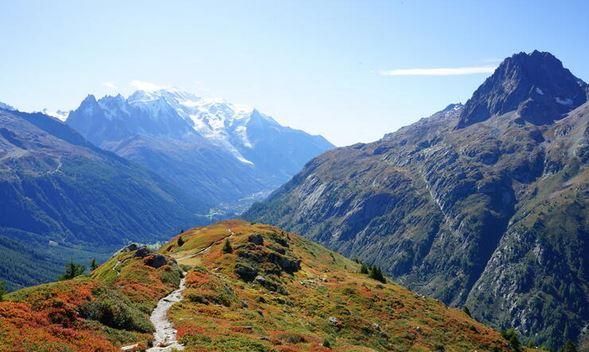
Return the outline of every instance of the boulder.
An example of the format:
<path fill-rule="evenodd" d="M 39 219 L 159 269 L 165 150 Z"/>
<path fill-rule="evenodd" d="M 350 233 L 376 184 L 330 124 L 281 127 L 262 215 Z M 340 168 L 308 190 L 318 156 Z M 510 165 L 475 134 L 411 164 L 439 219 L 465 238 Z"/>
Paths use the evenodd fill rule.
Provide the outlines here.
<path fill-rule="evenodd" d="M 167 264 L 168 262 L 165 256 L 164 256 L 160 254 L 151 254 L 153 255 L 149 255 L 144 258 L 144 263 L 149 266 L 157 269 Z"/>
<path fill-rule="evenodd" d="M 248 237 L 248 241 L 257 245 L 263 245 L 264 242 L 263 237 L 261 234 L 253 234 Z"/>

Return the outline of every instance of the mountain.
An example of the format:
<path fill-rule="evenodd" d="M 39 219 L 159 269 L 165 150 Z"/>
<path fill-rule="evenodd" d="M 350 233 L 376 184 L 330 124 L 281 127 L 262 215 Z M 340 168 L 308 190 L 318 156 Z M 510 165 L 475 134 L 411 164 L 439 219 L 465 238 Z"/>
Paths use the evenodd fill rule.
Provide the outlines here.
<path fill-rule="evenodd" d="M 7 281 L 9 288 L 13 289 L 55 279 L 65 263 L 71 259 L 89 261 L 93 257 L 104 260 L 115 249 L 129 241 L 152 242 L 166 238 L 165 234 L 175 233 L 188 223 L 208 221 L 194 215 L 190 209 L 206 209 L 205 205 L 188 198 L 178 189 L 148 171 L 114 154 L 97 148 L 61 121 L 39 113 L 31 114 L 0 109 L 0 279 Z"/>
<path fill-rule="evenodd" d="M 14 111 L 17 110 L 13 107 L 9 105 L 2 102 L 0 102 L 0 109 L 3 110 Z"/>
<path fill-rule="evenodd" d="M 249 220 L 271 223 L 302 234 L 348 256 L 379 265 L 399 282 L 418 292 L 432 296 L 454 306 L 467 306 L 475 318 L 502 329 L 514 326 L 531 342 L 556 348 L 571 340 L 584 344 L 589 323 L 589 196 L 589 107 L 586 84 L 575 77 L 551 54 L 536 51 L 530 54 L 520 53 L 506 59 L 464 105 L 453 105 L 370 144 L 359 144 L 327 152 L 308 163 L 302 171 L 263 202 L 254 204 L 244 217 Z"/>
<path fill-rule="evenodd" d="M 168 321 L 174 325 L 166 331 L 169 347 L 155 346 L 156 350 L 171 350 L 176 339 L 188 351 L 385 351 L 513 351 L 512 346 L 496 331 L 472 319 L 459 310 L 448 308 L 436 300 L 417 295 L 391 282 L 381 282 L 360 273 L 360 265 L 296 235 L 271 226 L 237 221 L 226 221 L 211 226 L 192 229 L 179 235 L 156 252 L 133 245 L 122 250 L 88 276 L 25 289 L 7 295 L 0 306 L 0 351 L 46 351 L 59 347 L 71 351 L 100 351 L 143 350 L 152 343 L 154 325 L 157 338 Z M 167 315 L 160 310 L 176 300 Z M 165 296 L 176 287 L 180 287 L 179 295 Z M 181 271 L 186 271 L 184 279 L 180 279 Z"/>
<path fill-rule="evenodd" d="M 202 98 L 186 92 L 170 89 L 153 91 L 137 91 L 127 98 L 120 96 L 107 96 L 97 100 L 91 94 L 81 104 L 79 108 L 69 114 L 67 124 L 98 146 L 144 166 L 170 182 L 179 186 L 187 195 L 207 203 L 211 214 L 218 212 L 238 213 L 245 209 L 253 200 L 267 194 L 285 182 L 312 158 L 334 146 L 320 136 L 312 136 L 304 132 L 282 126 L 270 117 L 255 110 L 251 111 L 237 108 L 227 102 Z"/>
<path fill-rule="evenodd" d="M 491 77 L 480 86 L 466 104 L 457 127 L 462 128 L 478 122 L 484 121 L 492 116 L 505 114 L 513 111 L 517 112 L 520 118 L 533 124 L 548 124 L 562 117 L 574 108 L 587 101 L 587 84 L 573 75 L 568 69 L 564 68 L 560 60 L 549 53 L 536 51 L 530 54 L 520 53 L 506 59 L 498 68 Z"/>

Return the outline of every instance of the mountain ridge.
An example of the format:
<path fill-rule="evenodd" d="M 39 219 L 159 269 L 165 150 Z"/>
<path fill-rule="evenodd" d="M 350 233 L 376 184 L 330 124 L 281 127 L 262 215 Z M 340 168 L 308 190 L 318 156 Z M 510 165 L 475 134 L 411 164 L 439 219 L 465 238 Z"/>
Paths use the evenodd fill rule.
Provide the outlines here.
<path fill-rule="evenodd" d="M 309 162 L 302 171 L 263 202 L 254 204 L 244 215 L 245 219 L 269 223 L 300 233 L 346 255 L 379 265 L 401 283 L 418 292 L 430 295 L 454 306 L 467 305 L 476 318 L 500 328 L 515 327 L 532 342 L 558 348 L 568 339 L 584 343 L 589 314 L 585 307 L 589 301 L 589 286 L 583 249 L 589 241 L 584 222 L 589 216 L 585 210 L 587 182 L 586 152 L 589 105 L 578 81 L 549 54 L 535 52 L 506 59 L 464 106 L 456 105 L 385 136 L 382 140 L 368 144 L 360 144 L 327 152 Z M 537 58 L 543 59 L 534 72 L 546 72 L 542 67 L 557 65 L 556 77 L 527 79 L 521 67 L 538 65 Z M 548 112 L 536 115 L 534 107 L 548 106 Z M 482 112 L 493 112 L 492 116 L 471 114 L 482 106 Z M 572 100 L 572 104 L 561 104 L 557 98 Z M 513 60 L 526 62 L 511 68 Z M 563 215 L 561 208 L 577 215 Z M 543 89 L 544 96 L 538 93 L 535 88 Z"/>
<path fill-rule="evenodd" d="M 89 261 L 92 257 L 105 258 L 113 249 L 130 240 L 150 242 L 161 238 L 163 232 L 174 233 L 189 223 L 204 223 L 206 219 L 195 216 L 189 209 L 207 208 L 188 198 L 175 187 L 146 170 L 112 153 L 98 148 L 59 120 L 39 113 L 28 114 L 16 111 L 0 110 L 0 192 L 2 196 L 0 216 L 1 241 L 0 274 L 11 289 L 53 279 L 68 259 Z"/>
<path fill-rule="evenodd" d="M 226 211 L 237 214 L 259 194 L 266 194 L 287 180 L 309 160 L 320 153 L 333 147 L 325 138 L 282 126 L 272 118 L 255 110 L 245 110 L 223 101 L 198 97 L 192 93 L 176 90 L 157 90 L 153 91 L 137 91 L 126 98 L 122 96 L 106 96 L 97 100 L 94 96 L 88 96 L 77 109 L 70 113 L 66 122 L 96 145 L 142 165 L 178 185 L 190 196 L 208 203 L 211 211 Z M 220 205 L 227 209 L 219 210 Z"/>

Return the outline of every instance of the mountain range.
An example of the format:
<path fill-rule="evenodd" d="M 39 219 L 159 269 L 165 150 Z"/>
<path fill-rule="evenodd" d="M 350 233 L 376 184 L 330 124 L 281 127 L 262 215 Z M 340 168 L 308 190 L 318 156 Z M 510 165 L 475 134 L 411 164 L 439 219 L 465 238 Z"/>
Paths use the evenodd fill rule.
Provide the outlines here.
<path fill-rule="evenodd" d="M 209 206 L 211 215 L 219 213 L 237 214 L 251 204 L 253 200 L 262 197 L 285 182 L 312 158 L 333 147 L 325 138 L 282 126 L 272 118 L 256 110 L 239 109 L 227 102 L 198 97 L 190 93 L 172 89 L 151 91 L 137 91 L 126 98 L 120 96 L 106 96 L 98 100 L 90 94 L 77 109 L 69 113 L 66 123 L 94 144 L 145 167 L 178 186 L 189 196 L 200 200 Z"/>
<path fill-rule="evenodd" d="M 495 71 L 474 93 L 465 105 L 453 104 L 433 115 L 385 136 L 377 142 L 330 150 L 309 162 L 303 170 L 264 201 L 253 205 L 244 216 L 248 220 L 269 223 L 300 233 L 345 255 L 380 266 L 397 281 L 420 293 L 435 297 L 452 306 L 466 306 L 475 318 L 501 329 L 514 327 L 534 344 L 557 348 L 571 339 L 588 349 L 589 307 L 589 120 L 588 85 L 574 75 L 549 52 L 518 53 L 504 60 Z"/>
<path fill-rule="evenodd" d="M 6 281 L 10 290 L 54 279 L 69 260 L 88 263 L 94 258 L 104 261 L 114 251 L 130 241 L 148 243 L 164 240 L 184 228 L 208 223 L 216 219 L 239 213 L 255 200 L 279 186 L 313 157 L 333 146 L 323 138 L 282 126 L 273 119 L 257 111 L 238 111 L 229 104 L 200 98 L 188 93 L 162 90 L 154 92 L 137 91 L 126 99 L 120 96 L 97 99 L 89 95 L 76 111 L 70 112 L 66 123 L 44 113 L 23 113 L 6 104 L 0 104 L 0 278 Z"/>
<path fill-rule="evenodd" d="M 187 197 L 176 187 L 166 182 L 154 174 L 112 153 L 97 148 L 62 122 L 40 113 L 31 114 L 10 110 L 0 109 L 0 211 L 0 278 L 7 281 L 10 288 L 16 288 L 54 279 L 69 259 L 88 261 L 92 258 L 105 259 L 117 248 L 129 241 L 151 242 L 164 239 L 188 224 L 205 223 L 208 219 L 195 217 L 191 209 L 206 209 L 205 205 Z"/>

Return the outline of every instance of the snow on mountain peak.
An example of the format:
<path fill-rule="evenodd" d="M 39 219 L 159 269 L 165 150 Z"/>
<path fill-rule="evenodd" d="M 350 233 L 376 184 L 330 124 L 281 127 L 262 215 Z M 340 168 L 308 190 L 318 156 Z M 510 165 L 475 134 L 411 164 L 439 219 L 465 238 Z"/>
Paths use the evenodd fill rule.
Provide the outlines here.
<path fill-rule="evenodd" d="M 236 139 L 241 141 L 241 145 L 251 149 L 252 145 L 247 138 L 247 130 L 244 122 L 252 113 L 252 109 L 232 104 L 223 99 L 200 97 L 192 93 L 175 89 L 159 89 L 155 90 L 137 90 L 127 98 L 127 103 L 132 106 L 147 110 L 157 116 L 157 112 L 167 109 L 174 112 L 188 123 L 198 134 L 232 153 L 237 159 L 246 164 L 254 164 L 243 156 L 233 144 Z"/>
<path fill-rule="evenodd" d="M 0 109 L 8 110 L 10 111 L 14 111 L 17 110 L 13 107 L 7 104 L 0 102 Z"/>
<path fill-rule="evenodd" d="M 56 118 L 63 122 L 65 122 L 70 112 L 71 111 L 59 110 L 49 110 L 45 108 L 40 112 L 42 113 L 49 116 Z"/>

